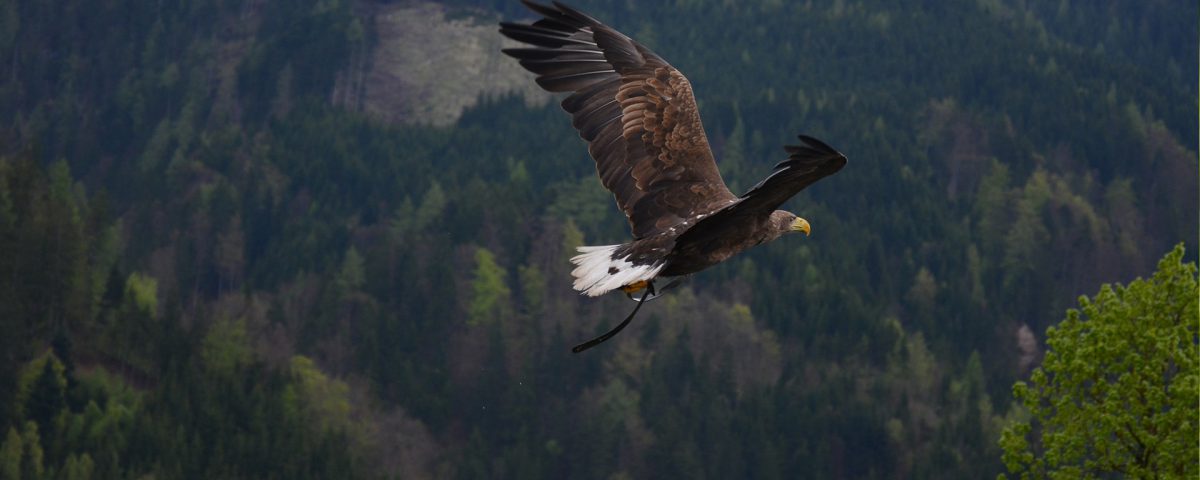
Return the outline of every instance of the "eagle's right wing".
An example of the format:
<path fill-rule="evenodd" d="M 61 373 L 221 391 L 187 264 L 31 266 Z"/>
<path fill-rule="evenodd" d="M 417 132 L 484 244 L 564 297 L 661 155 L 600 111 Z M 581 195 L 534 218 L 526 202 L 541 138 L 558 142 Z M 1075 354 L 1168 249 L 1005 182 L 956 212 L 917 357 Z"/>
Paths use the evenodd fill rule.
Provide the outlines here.
<path fill-rule="evenodd" d="M 789 145 L 784 147 L 789 154 L 789 158 L 777 164 L 772 173 L 749 190 L 735 201 L 709 214 L 677 238 L 681 243 L 722 236 L 724 228 L 741 228 L 747 218 L 765 219 L 787 200 L 810 185 L 841 170 L 847 164 L 847 158 L 835 149 L 812 137 L 799 135 L 803 145 Z"/>
<path fill-rule="evenodd" d="M 838 172 L 846 165 L 847 159 L 843 154 L 815 138 L 804 135 L 798 135 L 803 145 L 796 146 L 790 145 L 784 147 L 790 158 L 777 164 L 771 174 L 740 197 L 736 205 L 728 208 L 740 210 L 754 210 L 768 215 L 789 199 L 805 188 L 823 178 Z"/>

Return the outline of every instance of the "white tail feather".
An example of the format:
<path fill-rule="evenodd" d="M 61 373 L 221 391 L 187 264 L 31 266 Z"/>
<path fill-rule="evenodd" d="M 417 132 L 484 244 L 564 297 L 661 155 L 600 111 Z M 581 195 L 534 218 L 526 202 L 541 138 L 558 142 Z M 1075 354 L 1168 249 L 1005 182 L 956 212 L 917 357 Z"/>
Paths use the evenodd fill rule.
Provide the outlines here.
<path fill-rule="evenodd" d="M 663 267 L 662 263 L 646 265 L 635 265 L 627 261 L 627 257 L 613 258 L 613 253 L 621 245 L 609 245 L 605 246 L 587 246 L 577 247 L 580 254 L 572 258 L 571 262 L 578 266 L 571 272 L 575 279 L 573 288 L 589 296 L 598 296 L 620 287 L 640 281 L 653 279 Z"/>

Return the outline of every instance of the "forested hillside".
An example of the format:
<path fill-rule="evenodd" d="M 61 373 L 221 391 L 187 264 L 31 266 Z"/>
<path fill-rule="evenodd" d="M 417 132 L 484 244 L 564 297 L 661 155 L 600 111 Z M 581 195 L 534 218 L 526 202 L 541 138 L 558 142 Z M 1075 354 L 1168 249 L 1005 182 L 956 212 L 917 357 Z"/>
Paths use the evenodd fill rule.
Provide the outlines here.
<path fill-rule="evenodd" d="M 780 239 L 704 272 L 665 299 L 647 305 L 623 335 L 579 356 L 568 348 L 613 326 L 633 305 L 617 295 L 591 300 L 571 290 L 568 259 L 579 245 L 621 243 L 628 231 L 565 112 L 523 84 L 500 54 L 495 22 L 531 17 L 516 0 L 450 0 L 436 4 L 377 0 L 0 0 L 0 478 L 796 478 L 992 478 L 1002 470 L 999 433 L 1017 415 L 1009 389 L 1041 360 L 1043 333 L 1082 294 L 1153 272 L 1154 261 L 1181 241 L 1194 261 L 1198 236 L 1198 8 L 1192 1 L 677 0 L 666 2 L 582 0 L 571 3 L 644 43 L 689 76 L 723 176 L 738 194 L 766 175 L 800 132 L 821 138 L 849 156 L 850 165 L 785 205 L 813 223 L 812 237 Z"/>

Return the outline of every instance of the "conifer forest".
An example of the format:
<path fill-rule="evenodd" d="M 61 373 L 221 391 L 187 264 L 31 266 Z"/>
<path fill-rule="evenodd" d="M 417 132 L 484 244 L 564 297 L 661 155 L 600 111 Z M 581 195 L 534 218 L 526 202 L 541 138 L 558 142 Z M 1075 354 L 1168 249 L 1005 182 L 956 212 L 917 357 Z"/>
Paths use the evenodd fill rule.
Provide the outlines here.
<path fill-rule="evenodd" d="M 500 478 L 523 479 L 942 479 L 995 478 L 1059 448 L 1034 436 L 1054 428 L 1035 393 L 1056 394 L 1047 372 L 1072 365 L 1057 352 L 1080 334 L 1079 319 L 1139 318 L 1117 307 L 1152 294 L 1156 268 L 1191 304 L 1146 303 L 1184 340 L 1168 343 L 1186 353 L 1156 367 L 1192 409 L 1178 421 L 1186 442 L 1140 443 L 1147 462 L 1166 451 L 1182 464 L 1085 478 L 1197 478 L 1198 459 L 1195 260 L 1200 247 L 1200 96 L 1200 3 L 1182 0 L 574 0 L 567 2 L 651 48 L 689 78 L 721 173 L 735 195 L 764 179 L 800 133 L 823 139 L 850 158 L 844 170 L 811 186 L 783 206 L 812 222 L 812 236 L 791 236 L 751 249 L 697 275 L 643 309 L 622 335 L 578 355 L 570 348 L 613 327 L 634 305 L 619 292 L 591 299 L 571 289 L 575 247 L 626 242 L 631 234 L 567 113 L 500 49 L 518 46 L 498 34 L 498 21 L 532 21 L 533 13 L 515 0 L 0 0 L 0 479 Z"/>

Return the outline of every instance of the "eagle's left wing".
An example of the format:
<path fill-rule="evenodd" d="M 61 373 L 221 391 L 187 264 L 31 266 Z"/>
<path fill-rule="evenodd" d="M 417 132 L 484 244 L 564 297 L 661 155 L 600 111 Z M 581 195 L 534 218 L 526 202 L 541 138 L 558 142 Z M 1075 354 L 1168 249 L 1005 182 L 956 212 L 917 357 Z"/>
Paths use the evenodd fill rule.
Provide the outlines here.
<path fill-rule="evenodd" d="M 629 220 L 634 237 L 639 239 L 666 232 L 698 212 L 711 211 L 736 200 L 721 178 L 703 128 L 691 87 L 684 75 L 649 49 L 594 18 L 556 1 L 550 6 L 523 0 L 524 4 L 543 17 L 532 24 L 501 23 L 501 34 L 534 47 L 505 49 L 504 53 L 518 59 L 523 67 L 537 74 L 537 84 L 551 92 L 573 92 L 561 103 L 588 144 L 603 185 L 614 194 L 617 203 Z"/>

